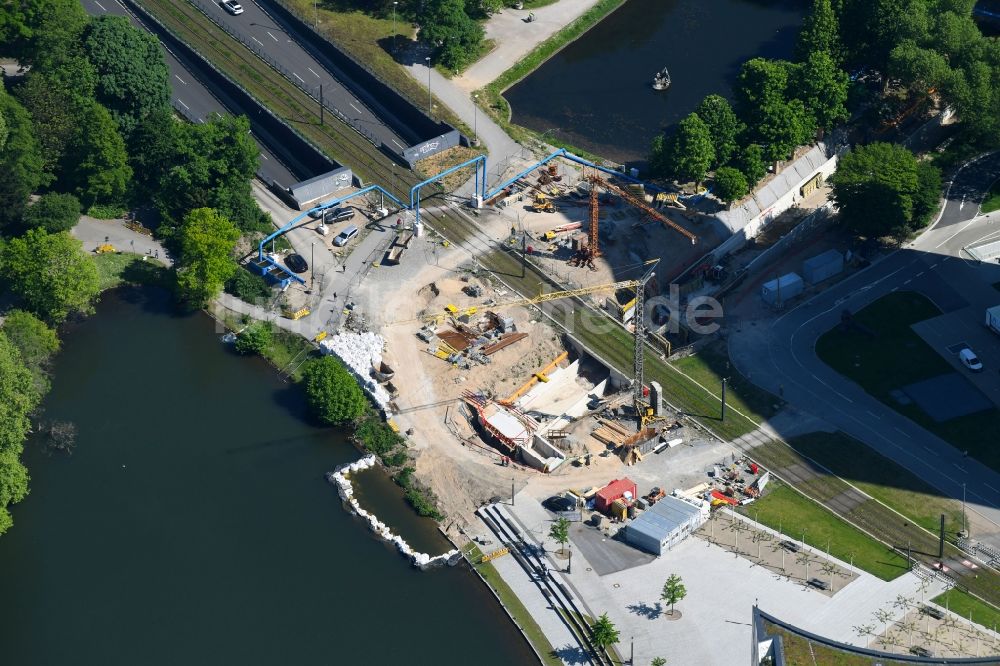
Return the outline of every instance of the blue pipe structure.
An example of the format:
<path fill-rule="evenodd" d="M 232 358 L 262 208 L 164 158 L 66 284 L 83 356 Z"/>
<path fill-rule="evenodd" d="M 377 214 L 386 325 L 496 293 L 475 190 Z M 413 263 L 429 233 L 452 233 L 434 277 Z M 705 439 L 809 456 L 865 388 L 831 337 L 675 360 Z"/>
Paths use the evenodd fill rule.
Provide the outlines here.
<path fill-rule="evenodd" d="M 401 209 L 407 207 L 400 200 L 379 185 L 370 185 L 358 191 L 345 196 L 328 201 L 301 213 L 282 227 L 266 237 L 260 243 L 258 249 L 258 261 L 266 262 L 281 269 L 293 279 L 301 284 L 305 285 L 305 280 L 301 278 L 292 271 L 279 264 L 269 257 L 265 257 L 264 248 L 267 243 L 291 230 L 305 217 L 312 212 L 321 211 L 353 198 L 375 191 L 379 192 L 388 197 L 398 205 Z"/>
<path fill-rule="evenodd" d="M 663 189 L 619 171 L 596 164 L 569 152 L 565 149 L 559 149 L 535 164 L 502 183 L 483 195 L 483 200 L 490 200 L 514 182 L 538 169 L 554 159 L 560 157 L 629 182 L 642 185 L 646 188 L 656 192 L 666 192 Z"/>
<path fill-rule="evenodd" d="M 486 155 L 478 155 L 478 156 L 444 171 L 413 186 L 410 191 L 410 209 L 414 211 L 416 222 L 419 223 L 420 219 L 420 191 L 422 187 L 467 166 L 476 164 L 474 193 L 485 197 L 485 192 L 487 183 L 486 176 Z"/>

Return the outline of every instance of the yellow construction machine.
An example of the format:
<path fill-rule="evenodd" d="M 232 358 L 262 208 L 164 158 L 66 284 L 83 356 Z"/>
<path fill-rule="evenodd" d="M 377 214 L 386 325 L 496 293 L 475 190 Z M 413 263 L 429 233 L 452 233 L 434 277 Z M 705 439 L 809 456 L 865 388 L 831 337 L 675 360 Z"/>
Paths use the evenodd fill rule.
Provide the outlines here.
<path fill-rule="evenodd" d="M 535 212 L 543 212 L 554 213 L 556 209 L 551 200 L 547 198 L 544 194 L 537 193 L 533 201 L 532 207 Z"/>

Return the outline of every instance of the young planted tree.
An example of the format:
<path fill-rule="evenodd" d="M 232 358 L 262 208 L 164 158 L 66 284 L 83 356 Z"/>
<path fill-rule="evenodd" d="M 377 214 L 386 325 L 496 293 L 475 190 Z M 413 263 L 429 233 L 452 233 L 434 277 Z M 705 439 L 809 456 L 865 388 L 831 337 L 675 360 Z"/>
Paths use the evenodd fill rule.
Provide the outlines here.
<path fill-rule="evenodd" d="M 560 553 L 565 553 L 565 546 L 569 540 L 569 528 L 570 524 L 569 520 L 564 517 L 559 517 L 550 525 L 549 537 L 553 539 L 556 543 L 560 544 Z"/>
<path fill-rule="evenodd" d="M 191 211 L 184 219 L 179 236 L 181 250 L 177 273 L 178 292 L 181 299 L 194 307 L 202 307 L 218 294 L 225 282 L 239 269 L 231 255 L 240 232 L 231 222 L 212 209 L 200 208 Z"/>
<path fill-rule="evenodd" d="M 338 425 L 355 420 L 363 414 L 367 403 L 364 394 L 355 379 L 345 368 L 341 362 L 330 356 L 325 356 L 307 363 L 303 371 L 303 383 L 309 408 L 312 413 L 319 421 L 331 425 Z"/>
<path fill-rule="evenodd" d="M 591 626 L 591 636 L 594 644 L 603 649 L 614 645 L 620 642 L 620 632 L 608 617 L 607 613 L 603 613 Z"/>
<path fill-rule="evenodd" d="M 670 605 L 670 614 L 672 615 L 674 611 L 674 605 L 686 597 L 686 589 L 682 581 L 681 577 L 675 574 L 671 574 L 668 578 L 663 587 L 661 594 L 661 599 L 666 603 Z"/>

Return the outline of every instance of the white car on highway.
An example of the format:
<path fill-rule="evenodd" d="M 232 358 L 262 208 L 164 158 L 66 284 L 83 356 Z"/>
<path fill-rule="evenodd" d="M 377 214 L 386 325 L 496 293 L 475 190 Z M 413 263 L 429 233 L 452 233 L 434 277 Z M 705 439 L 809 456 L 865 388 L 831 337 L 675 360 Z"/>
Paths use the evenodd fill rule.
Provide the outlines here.
<path fill-rule="evenodd" d="M 243 7 L 235 0 L 223 0 L 222 5 L 225 10 L 231 14 L 235 16 L 243 13 L 244 11 Z"/>

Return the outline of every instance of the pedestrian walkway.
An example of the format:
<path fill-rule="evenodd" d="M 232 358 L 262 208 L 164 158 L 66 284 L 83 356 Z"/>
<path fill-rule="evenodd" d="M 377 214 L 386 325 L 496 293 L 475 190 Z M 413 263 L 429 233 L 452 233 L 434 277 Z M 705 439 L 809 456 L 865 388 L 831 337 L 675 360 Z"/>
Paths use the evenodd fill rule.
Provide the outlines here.
<path fill-rule="evenodd" d="M 84 215 L 72 229 L 70 234 L 82 242 L 86 251 L 91 252 L 101 245 L 110 244 L 118 251 L 151 256 L 164 263 L 169 267 L 173 265 L 173 260 L 159 241 L 149 236 L 138 233 L 124 226 L 124 221 L 120 219 L 110 220 L 101 220 Z"/>

